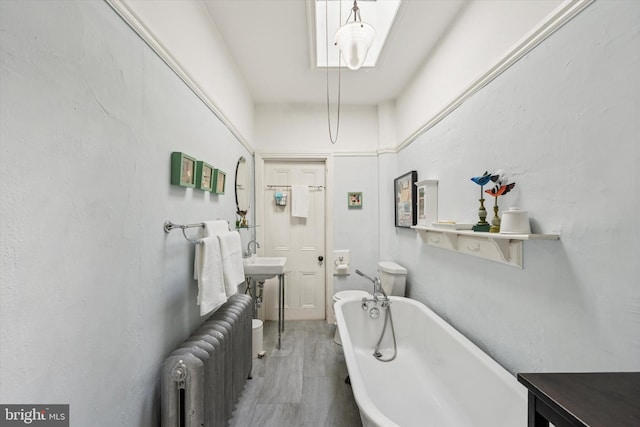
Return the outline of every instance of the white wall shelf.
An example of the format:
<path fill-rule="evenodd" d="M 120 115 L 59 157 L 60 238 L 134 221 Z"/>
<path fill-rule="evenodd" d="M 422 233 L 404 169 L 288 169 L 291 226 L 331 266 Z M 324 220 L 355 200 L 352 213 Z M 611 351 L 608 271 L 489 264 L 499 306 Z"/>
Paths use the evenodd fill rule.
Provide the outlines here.
<path fill-rule="evenodd" d="M 424 226 L 413 226 L 425 243 L 429 245 L 506 264 L 519 268 L 523 268 L 522 244 L 526 240 L 559 240 L 560 236 L 556 234 L 506 234 L 482 232 L 476 232 L 469 230 L 457 230 Z"/>

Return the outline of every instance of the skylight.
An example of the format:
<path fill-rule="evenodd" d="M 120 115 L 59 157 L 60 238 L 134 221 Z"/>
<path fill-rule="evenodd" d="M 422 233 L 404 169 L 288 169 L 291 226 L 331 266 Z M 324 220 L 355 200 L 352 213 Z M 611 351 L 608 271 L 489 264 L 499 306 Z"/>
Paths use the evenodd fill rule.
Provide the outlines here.
<path fill-rule="evenodd" d="M 327 45 L 329 46 L 328 59 L 328 67 L 338 67 L 339 52 L 334 43 L 334 37 L 337 30 L 344 25 L 348 16 L 351 23 L 354 17 L 349 15 L 353 6 L 353 0 L 315 0 L 315 26 L 316 48 L 316 67 L 327 67 Z M 363 22 L 370 24 L 375 29 L 376 35 L 365 61 L 363 67 L 375 67 L 402 0 L 360 0 L 357 4 L 360 9 L 360 16 Z M 325 25 L 328 14 L 328 37 Z M 344 60 L 341 65 L 345 67 Z"/>

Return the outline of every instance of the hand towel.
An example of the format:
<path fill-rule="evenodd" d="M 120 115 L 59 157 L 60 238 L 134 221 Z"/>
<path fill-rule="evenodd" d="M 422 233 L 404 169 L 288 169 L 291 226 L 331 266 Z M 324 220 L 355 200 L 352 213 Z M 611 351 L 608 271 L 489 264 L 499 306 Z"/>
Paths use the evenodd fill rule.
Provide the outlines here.
<path fill-rule="evenodd" d="M 216 235 L 229 232 L 229 223 L 225 220 L 212 220 L 203 222 L 204 226 L 203 237 L 215 237 Z M 194 263 L 194 279 L 198 280 L 198 257 L 196 256 Z"/>
<path fill-rule="evenodd" d="M 243 283 L 245 280 L 242 256 L 241 240 L 240 235 L 237 231 L 233 231 L 218 235 L 217 237 L 220 243 L 220 247 L 225 288 L 227 297 L 237 293 L 239 284 Z"/>
<path fill-rule="evenodd" d="M 207 237 L 199 240 L 199 243 L 195 245 L 196 249 L 195 254 L 195 263 L 197 272 L 198 290 L 197 303 L 200 308 L 200 315 L 203 316 L 218 308 L 227 301 L 227 298 L 224 286 L 223 267 L 219 242 L 216 237 Z"/>
<path fill-rule="evenodd" d="M 305 185 L 291 185 L 291 216 L 296 217 L 307 218 L 309 211 L 309 187 Z"/>
<path fill-rule="evenodd" d="M 204 221 L 204 237 L 214 236 L 225 233 L 229 233 L 229 223 L 225 220 L 214 220 L 210 221 Z"/>

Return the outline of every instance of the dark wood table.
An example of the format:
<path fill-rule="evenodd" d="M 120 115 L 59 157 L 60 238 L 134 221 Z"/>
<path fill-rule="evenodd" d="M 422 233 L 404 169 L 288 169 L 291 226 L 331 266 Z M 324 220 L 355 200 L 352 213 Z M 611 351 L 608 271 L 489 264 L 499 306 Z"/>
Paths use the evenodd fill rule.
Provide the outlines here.
<path fill-rule="evenodd" d="M 592 373 L 521 373 L 517 375 L 518 381 L 528 388 L 528 427 L 548 427 L 550 421 L 556 427 L 574 427 L 578 426 L 601 427 L 640 427 L 640 372 L 596 372 Z"/>

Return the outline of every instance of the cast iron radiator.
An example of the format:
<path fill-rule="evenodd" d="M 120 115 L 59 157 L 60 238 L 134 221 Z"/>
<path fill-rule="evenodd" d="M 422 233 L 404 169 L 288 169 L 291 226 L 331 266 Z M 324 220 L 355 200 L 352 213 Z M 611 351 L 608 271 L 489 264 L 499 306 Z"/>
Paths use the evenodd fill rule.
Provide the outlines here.
<path fill-rule="evenodd" d="M 242 391 L 246 379 L 251 378 L 252 360 L 252 301 L 248 295 L 237 294 L 230 297 L 226 303 L 209 317 L 193 334 L 164 360 L 161 372 L 161 427 L 218 427 L 226 426 Z"/>

